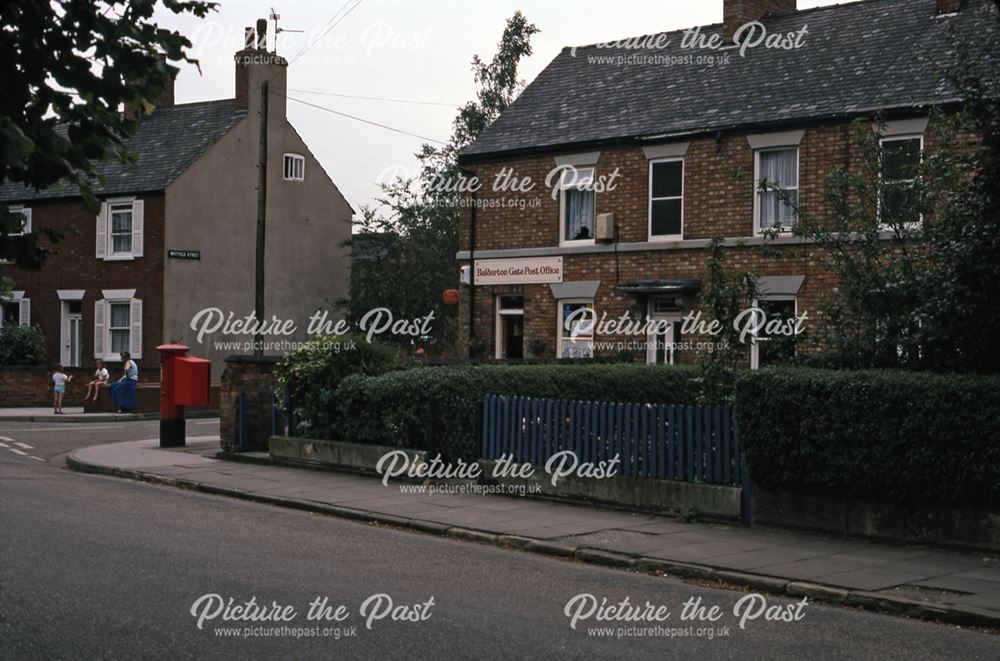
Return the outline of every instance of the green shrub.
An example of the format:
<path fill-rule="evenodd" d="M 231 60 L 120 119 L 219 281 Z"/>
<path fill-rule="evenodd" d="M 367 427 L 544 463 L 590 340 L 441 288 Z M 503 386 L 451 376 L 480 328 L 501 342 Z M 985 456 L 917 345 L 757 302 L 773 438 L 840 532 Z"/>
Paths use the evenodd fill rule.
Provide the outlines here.
<path fill-rule="evenodd" d="M 338 337 L 317 337 L 300 348 L 285 355 L 278 367 L 277 373 L 282 389 L 290 395 L 294 404 L 297 433 L 304 436 L 317 436 L 321 430 L 334 428 L 336 411 L 334 393 L 342 380 L 351 374 L 377 375 L 403 366 L 394 348 L 377 342 L 369 342 L 362 336 L 342 336 Z"/>
<path fill-rule="evenodd" d="M 907 504 L 950 504 L 997 509 L 1000 504 L 1000 376 L 957 376 L 895 371 L 837 371 L 799 368 L 775 368 L 741 374 L 736 387 L 736 407 L 742 447 L 754 482 L 773 487 L 794 490 L 824 491 L 849 497 L 887 500 Z"/>
<path fill-rule="evenodd" d="M 594 401 L 693 403 L 697 397 L 698 367 L 674 367 L 620 364 L 600 364 L 578 365 L 557 364 L 553 365 L 491 365 L 427 367 L 394 372 L 375 377 L 349 377 L 342 382 L 336 394 L 337 404 L 341 413 L 339 427 L 330 433 L 341 440 L 429 450 L 453 458 L 473 459 L 478 457 L 479 439 L 477 427 L 483 395 L 502 394 Z"/>
<path fill-rule="evenodd" d="M 5 325 L 0 331 L 0 365 L 39 365 L 46 364 L 45 338 L 42 332 L 37 326 L 25 325 Z"/>

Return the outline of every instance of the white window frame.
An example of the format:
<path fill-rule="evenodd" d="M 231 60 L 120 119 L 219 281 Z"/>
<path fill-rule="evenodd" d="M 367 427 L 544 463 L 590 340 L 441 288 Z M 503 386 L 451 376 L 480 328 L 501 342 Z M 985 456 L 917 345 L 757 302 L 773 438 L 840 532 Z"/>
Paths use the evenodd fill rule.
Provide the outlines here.
<path fill-rule="evenodd" d="M 794 305 L 793 315 L 798 316 L 798 296 L 793 294 L 775 294 L 773 295 L 764 295 L 759 299 L 753 301 L 753 307 L 760 307 L 759 302 L 782 301 L 792 301 Z M 759 338 L 756 331 L 751 339 L 750 364 L 750 369 L 759 369 L 760 351 L 758 342 L 765 342 L 770 340 L 767 338 Z M 798 348 L 796 347 L 796 353 Z"/>
<path fill-rule="evenodd" d="M 101 211 L 97 218 L 96 257 L 105 261 L 128 261 L 143 256 L 144 222 L 144 201 L 133 196 L 127 197 L 110 198 L 102 202 Z M 132 237 L 130 250 L 126 252 L 114 252 L 113 229 L 112 215 L 114 207 L 118 207 L 131 204 L 131 233 Z"/>
<path fill-rule="evenodd" d="M 113 345 L 114 330 L 125 331 L 128 333 L 126 346 L 131 347 L 132 331 L 132 318 L 131 301 L 127 299 L 120 299 L 118 300 L 105 300 L 108 307 L 108 324 L 106 328 L 107 342 L 107 354 L 115 356 L 119 355 L 122 351 L 115 351 Z M 125 306 L 128 311 L 128 321 L 124 327 L 117 327 L 112 325 L 113 316 L 112 308 L 116 306 Z M 123 349 L 124 352 L 129 349 Z"/>
<path fill-rule="evenodd" d="M 575 358 L 564 358 L 563 353 L 563 346 L 564 342 L 574 342 L 571 339 L 563 336 L 564 329 L 563 324 L 563 306 L 569 304 L 580 304 L 589 305 L 593 312 L 592 323 L 596 324 L 596 308 L 595 299 L 591 298 L 569 298 L 565 299 L 558 299 L 556 308 L 557 318 L 556 358 L 571 360 Z M 592 327 L 589 338 L 590 346 L 590 358 L 594 358 L 594 343 L 595 339 Z"/>
<path fill-rule="evenodd" d="M 6 296 L 0 299 L 0 306 L 17 304 L 18 308 L 18 326 L 30 325 L 30 307 L 31 299 L 24 296 L 25 291 L 12 291 Z M 3 317 L 3 310 L 0 308 L 0 328 L 4 326 Z"/>
<path fill-rule="evenodd" d="M 685 174 L 686 166 L 684 157 L 671 157 L 665 158 L 652 159 L 648 161 L 648 188 L 647 233 L 648 241 L 653 242 L 675 241 L 683 240 L 684 232 L 684 216 Z M 679 198 L 681 202 L 680 227 L 680 233 L 669 235 L 653 235 L 652 230 L 652 218 L 653 202 L 663 200 L 674 200 Z M 681 162 L 681 196 L 653 197 L 653 177 L 654 165 L 667 162 Z"/>
<path fill-rule="evenodd" d="M 564 181 L 566 173 L 574 171 L 578 175 L 586 171 L 590 171 L 591 179 L 591 184 L 595 189 L 593 196 L 594 212 L 593 211 L 594 225 L 592 236 L 596 231 L 596 204 L 597 200 L 596 187 L 596 165 L 589 165 L 585 166 L 573 166 L 573 170 L 567 169 L 560 172 L 558 184 L 559 188 L 559 246 L 590 246 L 595 245 L 595 238 L 574 240 L 565 239 L 566 227 L 566 190 L 577 188 L 577 185 L 566 185 Z"/>
<path fill-rule="evenodd" d="M 20 206 L 11 206 L 8 210 L 12 213 L 20 213 L 24 219 L 22 223 L 21 231 L 17 232 L 9 232 L 7 236 L 23 236 L 31 233 L 32 221 L 32 212 L 31 208 Z"/>
<path fill-rule="evenodd" d="M 305 158 L 303 155 L 289 152 L 284 154 L 282 163 L 283 171 L 283 179 L 287 181 L 304 181 Z M 291 168 L 288 167 L 291 163 Z M 298 171 L 296 174 L 296 168 Z"/>
<path fill-rule="evenodd" d="M 129 290 L 102 290 L 103 298 L 95 301 L 94 337 L 94 358 L 112 362 L 118 361 L 119 353 L 112 351 L 111 334 L 111 304 L 126 304 L 130 305 L 129 314 L 129 346 L 127 350 L 133 359 L 138 360 L 142 358 L 143 325 L 142 320 L 142 300 L 135 298 L 136 289 Z"/>
<path fill-rule="evenodd" d="M 885 143 L 888 142 L 919 139 L 919 163 L 918 167 L 923 164 L 924 154 L 924 137 L 922 133 L 913 133 L 911 134 L 886 135 L 879 137 L 879 144 L 880 148 L 879 159 L 880 159 L 878 177 L 877 207 L 876 212 L 880 231 L 888 231 L 893 229 L 881 221 L 883 187 L 885 183 L 881 161 Z M 923 222 L 923 216 L 921 213 L 919 219 L 905 224 L 909 228 L 917 228 L 921 226 Z M 915 183 L 919 177 L 908 180 L 899 180 L 891 183 L 899 183 L 905 181 Z"/>
<path fill-rule="evenodd" d="M 760 197 L 762 193 L 760 189 L 760 154 L 766 152 L 789 151 L 794 149 L 796 161 L 796 186 L 782 189 L 788 191 L 795 190 L 798 194 L 798 200 L 801 204 L 801 182 L 800 151 L 799 144 L 792 145 L 777 145 L 754 149 L 754 173 L 753 208 L 754 236 L 761 236 L 765 233 L 761 226 L 761 218 Z M 794 223 L 792 228 L 778 230 L 783 234 L 790 234 L 799 221 L 798 213 L 796 209 Z M 773 232 L 776 228 L 770 227 L 766 230 Z"/>

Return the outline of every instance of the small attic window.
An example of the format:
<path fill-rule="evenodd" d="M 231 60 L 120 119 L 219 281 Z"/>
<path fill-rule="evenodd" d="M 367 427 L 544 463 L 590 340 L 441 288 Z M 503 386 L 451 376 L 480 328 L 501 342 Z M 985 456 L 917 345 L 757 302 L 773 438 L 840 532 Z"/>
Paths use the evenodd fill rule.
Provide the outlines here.
<path fill-rule="evenodd" d="M 304 157 L 298 154 L 286 153 L 283 159 L 283 179 L 293 181 L 304 181 Z"/>

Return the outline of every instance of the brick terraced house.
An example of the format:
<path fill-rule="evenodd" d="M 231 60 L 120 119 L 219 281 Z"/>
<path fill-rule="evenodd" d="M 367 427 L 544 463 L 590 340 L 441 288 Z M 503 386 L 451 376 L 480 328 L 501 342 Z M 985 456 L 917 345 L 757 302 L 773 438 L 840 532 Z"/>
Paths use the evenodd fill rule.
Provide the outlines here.
<path fill-rule="evenodd" d="M 819 316 L 820 296 L 836 284 L 801 239 L 790 234 L 797 216 L 776 190 L 760 190 L 761 179 L 779 185 L 804 208 L 822 215 L 826 204 L 825 178 L 837 165 L 851 166 L 859 157 L 850 122 L 882 112 L 886 123 L 879 128 L 884 152 L 904 163 L 917 163 L 926 145 L 929 107 L 958 101 L 942 67 L 951 60 L 950 30 L 969 41 L 997 27 L 994 2 L 986 0 L 871 0 L 798 11 L 795 0 L 724 0 L 724 23 L 607 44 L 564 49 L 480 137 L 460 153 L 460 163 L 483 184 L 461 214 L 459 261 L 463 278 L 459 336 L 472 353 L 499 358 L 601 356 L 625 352 L 652 363 L 684 361 L 691 350 L 679 333 L 681 317 L 694 307 L 703 281 L 707 246 L 712 237 L 724 237 L 730 268 L 755 270 L 761 277 L 759 306 L 770 315 L 786 317 L 808 311 L 809 323 Z M 583 306 L 597 317 L 664 320 L 658 337 L 572 337 L 562 322 Z M 528 177 L 537 185 L 531 192 L 491 190 L 495 178 L 508 182 Z M 751 366 L 767 363 L 776 351 L 756 341 L 748 352 Z M 787 257 L 766 256 L 759 246 L 766 240 Z M 775 238 L 761 236 L 768 227 L 783 231 Z M 762 41 L 744 50 L 732 47 L 734 38 L 741 44 Z M 696 37 L 705 48 L 690 47 Z"/>
<path fill-rule="evenodd" d="M 212 359 L 214 379 L 219 376 L 225 355 L 244 352 L 233 346 L 217 347 L 210 337 L 200 344 L 189 324 L 198 311 L 214 307 L 242 318 L 253 311 L 261 82 L 269 81 L 266 287 L 267 315 L 293 320 L 304 333 L 306 317 L 348 291 L 349 255 L 339 246 L 350 236 L 352 209 L 285 116 L 287 63 L 248 32 L 249 45 L 235 55 L 235 98 L 174 105 L 172 88 L 166 91 L 152 114 L 140 118 L 136 134 L 127 141 L 127 149 L 139 158 L 135 167 L 107 161 L 99 167 L 104 180 L 93 189 L 102 203 L 99 215 L 87 211 L 76 187 L 69 185 L 34 191 L 9 182 L 0 186 L 0 201 L 22 211 L 27 227 L 48 227 L 65 232 L 65 239 L 52 246 L 54 253 L 40 270 L 23 270 L 0 264 L 0 274 L 14 278 L 14 295 L 2 301 L 3 323 L 36 324 L 45 332 L 49 359 L 70 366 L 91 365 L 96 357 L 117 363 L 119 351 L 127 350 L 146 367 L 158 365 L 157 345 L 174 339 L 187 343 L 195 354 Z"/>

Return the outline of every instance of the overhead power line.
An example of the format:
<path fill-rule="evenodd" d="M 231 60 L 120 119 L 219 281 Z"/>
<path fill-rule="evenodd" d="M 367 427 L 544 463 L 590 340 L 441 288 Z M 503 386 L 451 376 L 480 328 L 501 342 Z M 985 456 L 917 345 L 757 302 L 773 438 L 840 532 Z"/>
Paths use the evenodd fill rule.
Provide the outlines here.
<path fill-rule="evenodd" d="M 313 41 L 308 45 L 294 57 L 290 60 L 290 64 L 294 62 L 316 45 L 340 23 L 348 16 L 361 4 L 362 0 L 356 0 L 352 6 Z"/>
<path fill-rule="evenodd" d="M 319 31 L 323 31 L 333 22 L 352 0 L 345 0 L 344 4 L 319 28 Z M 307 43 L 307 44 L 301 47 L 292 58 L 292 61 L 297 58 L 313 45 L 314 41 L 319 38 L 310 38 Z"/>
<path fill-rule="evenodd" d="M 343 117 L 351 119 L 391 131 L 430 142 L 442 145 L 448 144 L 439 140 L 397 128 L 343 112 L 337 110 L 285 95 L 286 99 L 317 109 Z M 276 91 L 272 93 L 278 94 Z"/>
<path fill-rule="evenodd" d="M 413 100 L 387 97 L 367 96 L 354 95 L 325 91 L 297 89 L 288 89 L 293 92 L 332 96 L 353 99 L 390 102 L 419 105 L 440 106 L 456 108 L 463 104 L 429 101 Z"/>

